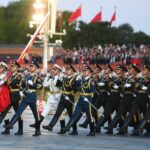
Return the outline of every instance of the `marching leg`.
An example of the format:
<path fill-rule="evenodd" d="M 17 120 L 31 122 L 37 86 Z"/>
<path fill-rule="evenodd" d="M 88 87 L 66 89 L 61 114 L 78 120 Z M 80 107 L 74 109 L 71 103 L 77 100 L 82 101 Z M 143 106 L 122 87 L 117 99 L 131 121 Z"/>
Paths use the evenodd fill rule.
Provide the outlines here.
<path fill-rule="evenodd" d="M 2 133 L 1 131 L 1 134 L 10 134 L 10 129 L 6 128 L 5 129 Z M 9 119 L 7 120 L 5 120 L 5 125 L 8 125 L 9 123 Z"/>

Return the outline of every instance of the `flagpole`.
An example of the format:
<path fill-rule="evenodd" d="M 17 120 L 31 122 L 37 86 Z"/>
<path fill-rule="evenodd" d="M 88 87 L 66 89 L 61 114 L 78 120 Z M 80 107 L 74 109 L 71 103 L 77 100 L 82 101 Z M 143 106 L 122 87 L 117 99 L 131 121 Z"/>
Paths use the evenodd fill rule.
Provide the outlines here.
<path fill-rule="evenodd" d="M 21 54 L 17 61 L 19 61 L 17 62 L 21 64 L 22 63 L 24 58 L 27 54 L 28 50 L 30 49 L 34 42 L 40 31 L 48 18 L 49 14 L 49 12 L 48 12 L 42 21 L 39 26 L 36 30 L 34 34 L 30 40 L 29 41 L 25 48 Z"/>
<path fill-rule="evenodd" d="M 114 7 L 115 12 L 115 16 L 116 14 L 117 6 Z M 116 18 L 115 20 L 115 27 L 116 25 Z"/>
<path fill-rule="evenodd" d="M 101 13 L 101 21 L 102 23 L 103 15 L 103 11 L 102 13 L 103 7 L 103 6 L 100 7 Z"/>

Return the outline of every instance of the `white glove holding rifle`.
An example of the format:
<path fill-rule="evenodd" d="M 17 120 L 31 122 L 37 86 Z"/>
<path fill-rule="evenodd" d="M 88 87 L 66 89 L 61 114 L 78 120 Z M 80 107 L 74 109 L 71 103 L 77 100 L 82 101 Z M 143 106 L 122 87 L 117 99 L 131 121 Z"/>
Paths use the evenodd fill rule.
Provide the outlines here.
<path fill-rule="evenodd" d="M 19 93 L 21 97 L 24 97 L 23 91 L 20 91 Z"/>
<path fill-rule="evenodd" d="M 148 88 L 147 87 L 143 85 L 141 88 L 143 90 L 148 90 Z"/>
<path fill-rule="evenodd" d="M 82 99 L 87 102 L 88 102 L 90 101 L 86 98 Z"/>
<path fill-rule="evenodd" d="M 105 83 L 101 82 L 99 82 L 98 85 L 99 86 L 101 87 L 105 85 Z"/>
<path fill-rule="evenodd" d="M 127 88 L 131 87 L 131 84 L 127 83 L 123 86 Z"/>
<path fill-rule="evenodd" d="M 33 85 L 33 81 L 32 80 L 28 80 L 28 84 L 31 85 Z"/>
<path fill-rule="evenodd" d="M 65 96 L 65 100 L 69 100 L 71 99 L 67 96 Z"/>
<path fill-rule="evenodd" d="M 119 89 L 119 86 L 115 84 L 113 86 L 114 89 Z"/>

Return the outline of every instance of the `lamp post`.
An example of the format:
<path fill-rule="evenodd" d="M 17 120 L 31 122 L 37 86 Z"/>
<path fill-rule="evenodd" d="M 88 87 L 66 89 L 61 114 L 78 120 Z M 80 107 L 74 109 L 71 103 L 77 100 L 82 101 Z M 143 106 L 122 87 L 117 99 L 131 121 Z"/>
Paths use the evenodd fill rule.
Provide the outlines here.
<path fill-rule="evenodd" d="M 29 22 L 29 26 L 32 27 L 33 27 L 34 24 L 38 26 L 40 23 L 45 14 L 49 12 L 50 15 L 47 20 L 44 26 L 40 32 L 39 38 L 43 40 L 42 41 L 44 47 L 43 56 L 43 67 L 46 71 L 48 66 L 47 64 L 48 56 L 48 51 L 50 57 L 53 56 L 53 49 L 54 45 L 58 45 L 62 44 L 62 41 L 57 40 L 56 43 L 48 43 L 49 39 L 49 37 L 52 38 L 54 34 L 57 35 L 65 35 L 66 33 L 66 31 L 64 29 L 62 33 L 56 33 L 56 12 L 57 12 L 56 8 L 57 4 L 57 0 L 35 0 L 35 3 L 33 5 L 35 9 L 35 14 L 33 16 L 33 20 Z"/>

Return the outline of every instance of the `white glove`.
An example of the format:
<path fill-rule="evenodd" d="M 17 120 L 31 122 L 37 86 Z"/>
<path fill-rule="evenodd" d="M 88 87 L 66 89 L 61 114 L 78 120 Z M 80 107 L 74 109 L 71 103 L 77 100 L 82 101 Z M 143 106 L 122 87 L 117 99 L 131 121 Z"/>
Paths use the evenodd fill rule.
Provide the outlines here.
<path fill-rule="evenodd" d="M 87 102 L 88 102 L 88 99 L 86 98 L 82 99 Z"/>
<path fill-rule="evenodd" d="M 65 74 L 61 72 L 59 76 L 59 80 L 62 80 L 65 75 Z"/>
<path fill-rule="evenodd" d="M 98 85 L 99 86 L 101 87 L 105 85 L 105 83 L 101 82 L 99 82 Z"/>
<path fill-rule="evenodd" d="M 120 93 L 120 97 L 123 98 L 124 97 L 122 93 Z"/>
<path fill-rule="evenodd" d="M 68 96 L 65 96 L 65 100 L 70 100 Z"/>
<path fill-rule="evenodd" d="M 19 93 L 22 98 L 24 95 L 22 91 L 19 92 Z"/>
<path fill-rule="evenodd" d="M 80 73 L 75 72 L 74 75 L 75 76 L 76 76 Z"/>
<path fill-rule="evenodd" d="M 143 90 L 148 90 L 148 88 L 147 87 L 143 85 L 141 88 Z"/>
<path fill-rule="evenodd" d="M 0 82 L 0 86 L 4 84 L 4 81 L 2 79 Z"/>
<path fill-rule="evenodd" d="M 33 85 L 33 81 L 29 80 L 28 79 L 28 84 Z"/>
<path fill-rule="evenodd" d="M 118 89 L 119 87 L 119 86 L 115 84 L 116 85 L 113 85 L 114 90 L 115 89 Z"/>
<path fill-rule="evenodd" d="M 136 94 L 133 94 L 133 97 L 137 97 Z"/>
<path fill-rule="evenodd" d="M 110 96 L 110 94 L 107 90 L 107 95 Z"/>
<path fill-rule="evenodd" d="M 80 74 L 78 74 L 76 78 L 76 82 L 77 80 L 81 80 L 82 79 L 82 75 Z"/>
<path fill-rule="evenodd" d="M 127 83 L 123 86 L 128 88 L 131 87 L 131 84 L 129 84 Z"/>
<path fill-rule="evenodd" d="M 149 100 L 150 99 L 150 95 L 148 95 Z"/>

